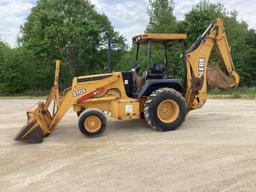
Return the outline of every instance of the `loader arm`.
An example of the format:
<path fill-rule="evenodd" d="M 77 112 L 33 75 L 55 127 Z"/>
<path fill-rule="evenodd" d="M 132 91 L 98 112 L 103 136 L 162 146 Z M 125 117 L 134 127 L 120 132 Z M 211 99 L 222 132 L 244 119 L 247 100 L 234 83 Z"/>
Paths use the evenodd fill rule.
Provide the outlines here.
<path fill-rule="evenodd" d="M 231 83 L 229 85 L 230 88 L 239 84 L 239 76 L 235 70 L 235 69 L 231 55 L 231 53 L 226 34 L 223 25 L 222 21 L 219 17 L 218 19 L 214 20 L 205 31 L 190 48 L 186 51 L 186 70 L 187 68 L 186 79 L 187 84 L 186 87 L 186 95 L 185 97 L 187 105 L 188 110 L 192 110 L 203 106 L 206 100 L 207 96 L 207 69 L 209 58 L 211 54 L 213 47 L 215 47 L 220 59 L 224 64 L 227 70 L 228 75 L 231 79 Z"/>
<path fill-rule="evenodd" d="M 68 88 L 62 96 L 60 96 L 59 91 L 59 78 L 60 64 L 60 60 L 56 60 L 56 64 L 55 77 L 54 84 L 52 88 L 50 93 L 45 102 L 39 102 L 30 109 L 27 113 L 27 122 L 18 133 L 14 139 L 17 140 L 33 143 L 39 143 L 43 141 L 43 138 L 49 135 L 64 116 L 70 107 L 79 104 L 100 94 L 105 91 L 105 87 L 110 86 L 114 82 L 118 81 L 124 83 L 121 79 L 121 73 L 117 72 L 106 75 L 104 75 L 104 80 L 92 81 L 94 83 L 83 83 L 78 81 L 79 77 L 73 78 L 72 87 Z M 97 76 L 85 77 L 86 79 L 97 78 L 102 77 L 99 75 Z M 53 102 L 53 110 L 50 114 L 49 108 Z M 122 93 L 124 96 L 124 89 Z M 122 84 L 118 86 L 121 87 Z"/>

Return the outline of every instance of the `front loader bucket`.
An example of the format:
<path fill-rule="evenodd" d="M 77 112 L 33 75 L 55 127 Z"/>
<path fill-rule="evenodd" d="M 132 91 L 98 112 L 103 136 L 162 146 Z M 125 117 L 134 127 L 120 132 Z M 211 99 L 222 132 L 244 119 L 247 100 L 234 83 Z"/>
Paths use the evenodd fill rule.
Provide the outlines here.
<path fill-rule="evenodd" d="M 18 133 L 15 138 L 15 140 L 24 141 L 24 142 L 33 143 L 38 143 L 42 142 L 44 137 L 48 135 L 50 133 L 49 128 L 52 121 L 52 117 L 49 111 L 48 110 L 44 110 L 44 103 L 40 102 L 39 103 L 32 107 L 27 113 L 27 123 Z"/>
<path fill-rule="evenodd" d="M 209 65 L 207 69 L 207 79 L 208 85 L 212 87 L 223 88 L 229 88 L 233 86 L 235 82 L 234 83 L 234 79 L 228 76 L 217 66 L 213 66 Z"/>

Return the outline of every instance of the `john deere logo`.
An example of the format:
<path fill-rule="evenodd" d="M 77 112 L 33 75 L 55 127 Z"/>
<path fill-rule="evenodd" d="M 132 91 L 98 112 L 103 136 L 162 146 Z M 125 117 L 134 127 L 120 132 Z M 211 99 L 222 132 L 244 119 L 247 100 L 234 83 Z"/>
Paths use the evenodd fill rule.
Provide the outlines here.
<path fill-rule="evenodd" d="M 203 57 L 199 58 L 198 74 L 200 78 L 201 77 L 204 75 L 204 71 L 205 59 L 206 58 Z"/>

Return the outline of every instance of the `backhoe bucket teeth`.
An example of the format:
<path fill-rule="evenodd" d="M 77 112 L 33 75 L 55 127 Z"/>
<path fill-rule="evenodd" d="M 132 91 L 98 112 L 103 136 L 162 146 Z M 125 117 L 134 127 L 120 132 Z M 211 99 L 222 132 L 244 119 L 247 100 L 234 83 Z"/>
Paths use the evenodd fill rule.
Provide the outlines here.
<path fill-rule="evenodd" d="M 24 142 L 33 143 L 38 143 L 42 142 L 44 137 L 48 135 L 50 133 L 49 128 L 50 125 L 52 121 L 52 117 L 49 111 L 48 110 L 44 110 L 44 103 L 38 103 L 30 109 L 27 113 L 27 123 L 18 133 L 15 138 L 15 140 L 24 141 Z"/>
<path fill-rule="evenodd" d="M 207 71 L 207 79 L 208 85 L 212 87 L 223 88 L 229 88 L 233 86 L 235 82 L 234 83 L 234 79 L 228 76 L 217 66 L 208 66 Z"/>

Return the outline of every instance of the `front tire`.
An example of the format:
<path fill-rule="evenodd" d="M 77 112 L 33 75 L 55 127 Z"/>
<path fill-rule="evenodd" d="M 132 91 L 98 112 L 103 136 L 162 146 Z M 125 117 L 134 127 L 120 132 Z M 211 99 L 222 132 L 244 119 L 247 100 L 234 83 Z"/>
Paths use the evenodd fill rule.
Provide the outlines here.
<path fill-rule="evenodd" d="M 177 129 L 185 120 L 186 114 L 187 114 L 187 110 L 185 100 L 183 96 L 180 93 L 173 89 L 169 88 L 160 88 L 149 95 L 146 102 L 144 106 L 144 109 L 145 119 L 148 125 L 154 129 L 160 131 L 168 131 Z"/>
<path fill-rule="evenodd" d="M 78 121 L 78 126 L 80 131 L 85 135 L 91 137 L 102 134 L 105 130 L 106 126 L 106 118 L 104 114 L 100 110 L 96 109 L 87 109 L 80 114 Z"/>

